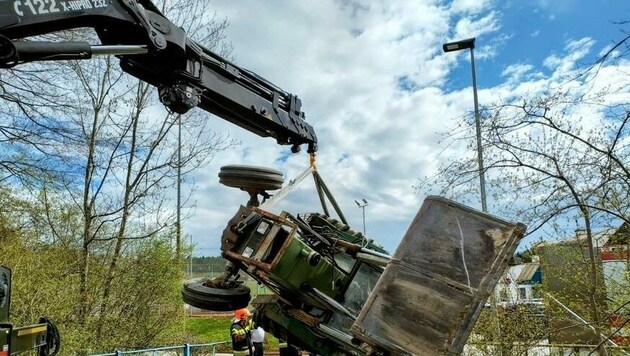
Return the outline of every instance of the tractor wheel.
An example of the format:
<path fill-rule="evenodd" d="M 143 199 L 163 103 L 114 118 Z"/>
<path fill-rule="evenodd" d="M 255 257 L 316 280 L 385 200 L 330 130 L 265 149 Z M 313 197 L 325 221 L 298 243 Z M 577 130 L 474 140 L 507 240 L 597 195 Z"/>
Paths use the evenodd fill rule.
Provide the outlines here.
<path fill-rule="evenodd" d="M 276 190 L 281 188 L 284 181 L 282 173 L 274 169 L 264 167 L 241 165 L 229 165 L 221 167 L 219 174 L 219 182 L 224 185 L 231 187 L 239 188 L 245 190 L 255 190 L 259 191 L 272 190 Z"/>
<path fill-rule="evenodd" d="M 250 289 L 245 286 L 240 286 L 233 288 L 218 288 L 214 287 L 211 281 L 209 279 L 184 284 L 182 291 L 182 297 L 184 302 L 192 306 L 207 310 L 218 311 L 231 311 L 247 307 L 251 298 Z"/>

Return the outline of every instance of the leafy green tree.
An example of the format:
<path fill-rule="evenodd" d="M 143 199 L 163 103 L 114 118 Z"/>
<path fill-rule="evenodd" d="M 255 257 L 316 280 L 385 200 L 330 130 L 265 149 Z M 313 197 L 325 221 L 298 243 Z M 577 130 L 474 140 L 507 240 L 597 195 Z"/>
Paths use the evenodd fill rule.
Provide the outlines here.
<path fill-rule="evenodd" d="M 550 330 L 547 317 L 536 305 L 526 304 L 516 304 L 498 307 L 487 307 L 483 309 L 469 339 L 469 345 L 474 351 L 470 354 L 495 355 L 526 355 L 528 350 L 542 340 L 547 339 Z"/>
<path fill-rule="evenodd" d="M 604 57 L 599 63 L 582 71 L 572 71 L 556 81 L 561 82 L 552 89 L 510 98 L 487 108 L 482 125 L 482 141 L 486 180 L 492 199 L 491 211 L 501 211 L 502 215 L 528 224 L 528 233 L 554 239 L 572 236 L 575 230 L 583 230 L 579 261 L 585 263 L 581 297 L 588 305 L 587 319 L 603 336 L 611 332 L 603 321 L 606 315 L 599 302 L 602 284 L 597 249 L 597 232 L 630 223 L 630 204 L 626 196 L 630 188 L 630 148 L 627 144 L 630 134 L 630 112 L 624 90 L 595 85 L 599 75 L 627 78 L 627 63 L 622 60 L 616 63 L 606 62 L 612 57 Z M 418 186 L 440 186 L 442 194 L 462 200 L 471 199 L 471 194 L 477 194 L 469 182 L 478 180 L 477 161 L 472 157 L 459 157 L 446 160 L 435 176 L 425 178 Z M 460 123 L 461 131 L 449 133 L 446 139 L 453 145 L 464 143 L 470 148 L 474 147 L 474 137 L 465 133 L 474 132 L 474 122 L 465 120 Z M 600 354 L 606 355 L 605 339 L 602 335 L 599 347 Z"/>
<path fill-rule="evenodd" d="M 151 239 L 142 239 L 130 242 L 119 260 L 116 283 L 112 285 L 110 296 L 112 305 L 104 317 L 98 309 L 99 303 L 94 303 L 86 320 L 80 322 L 76 307 L 80 303 L 82 296 L 79 286 L 81 263 L 80 237 L 74 236 L 77 243 L 68 243 L 73 237 L 64 235 L 58 230 L 56 241 L 46 240 L 47 219 L 66 216 L 66 220 L 80 221 L 80 215 L 77 210 L 73 219 L 67 210 L 46 210 L 36 201 L 24 201 L 4 191 L 2 199 L 4 209 L 0 213 L 0 229 L 2 233 L 0 247 L 0 264 L 8 266 L 13 272 L 13 284 L 11 322 L 18 326 L 36 323 L 41 316 L 50 316 L 59 327 L 63 342 L 63 354 L 74 354 L 107 351 L 122 347 L 137 348 L 184 342 L 183 326 L 185 321 L 180 293 L 182 277 L 182 266 L 178 264 L 168 234 L 162 234 Z M 92 255 L 88 284 L 91 298 L 99 298 L 103 287 L 102 277 L 107 271 L 108 255 L 99 250 Z M 98 330 L 103 334 L 100 338 L 96 337 Z"/>
<path fill-rule="evenodd" d="M 8 230 L 15 232 L 12 243 L 0 246 L 7 251 L 5 263 L 14 269 L 16 290 L 14 312 L 17 320 L 22 321 L 40 312 L 47 312 L 57 320 L 64 335 L 64 353 L 79 354 L 122 347 L 140 347 L 178 340 L 173 335 L 181 335 L 182 302 L 179 293 L 183 268 L 179 240 L 173 249 L 171 241 L 179 235 L 175 229 L 176 207 L 170 202 L 180 177 L 205 164 L 214 154 L 235 144 L 232 140 L 207 130 L 208 114 L 197 109 L 181 117 L 167 111 L 158 103 L 155 89 L 123 73 L 113 57 L 92 60 L 26 65 L 0 73 L 1 122 L 0 145 L 8 153 L 0 164 L 0 180 L 27 198 L 23 200 L 13 198 L 8 206 L 24 205 L 24 209 L 11 212 L 6 219 Z M 225 20 L 218 20 L 205 10 L 210 7 L 209 0 L 161 2 L 157 4 L 168 17 L 185 27 L 189 35 L 206 46 L 228 55 L 231 47 L 224 40 Z M 94 41 L 94 33 L 80 31 L 55 34 L 50 37 Z M 51 310 L 37 309 L 34 295 L 42 298 Z M 185 199 L 184 208 L 191 206 Z"/>

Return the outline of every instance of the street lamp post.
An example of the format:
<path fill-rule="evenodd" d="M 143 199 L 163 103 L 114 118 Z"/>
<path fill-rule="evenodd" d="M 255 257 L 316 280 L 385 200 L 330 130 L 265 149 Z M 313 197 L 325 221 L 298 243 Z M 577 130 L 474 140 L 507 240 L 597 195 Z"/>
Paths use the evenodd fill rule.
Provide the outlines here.
<path fill-rule="evenodd" d="M 475 37 L 455 42 L 445 43 L 443 45 L 443 51 L 446 53 L 466 49 L 470 49 L 472 73 L 473 96 L 474 100 L 475 120 L 477 145 L 478 163 L 481 197 L 482 211 L 487 212 L 485 184 L 485 177 L 483 161 L 483 155 L 481 141 L 481 127 L 477 93 L 476 74 L 474 57 Z"/>
<path fill-rule="evenodd" d="M 365 208 L 368 204 L 368 201 L 365 199 L 361 199 L 361 201 L 354 200 L 358 207 L 362 209 L 363 223 L 363 232 L 364 238 L 366 235 L 366 227 L 365 212 Z"/>
<path fill-rule="evenodd" d="M 181 169 L 182 165 L 181 150 L 181 141 L 182 143 L 181 135 L 182 131 L 181 130 L 182 122 L 181 115 L 177 115 L 178 131 L 178 135 L 177 158 L 177 196 L 176 219 L 176 224 L 177 228 L 176 235 L 176 255 L 178 262 L 180 257 L 182 240 L 181 242 L 181 182 Z"/>

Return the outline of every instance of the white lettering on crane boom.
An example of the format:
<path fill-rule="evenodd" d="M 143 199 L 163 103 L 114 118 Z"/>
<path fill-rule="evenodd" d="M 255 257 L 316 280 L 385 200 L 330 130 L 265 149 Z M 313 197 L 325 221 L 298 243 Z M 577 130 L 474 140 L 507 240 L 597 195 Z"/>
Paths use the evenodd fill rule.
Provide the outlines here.
<path fill-rule="evenodd" d="M 37 15 L 47 15 L 61 12 L 78 11 L 103 8 L 108 6 L 108 0 L 13 0 L 13 9 L 16 14 L 21 17 Z"/>

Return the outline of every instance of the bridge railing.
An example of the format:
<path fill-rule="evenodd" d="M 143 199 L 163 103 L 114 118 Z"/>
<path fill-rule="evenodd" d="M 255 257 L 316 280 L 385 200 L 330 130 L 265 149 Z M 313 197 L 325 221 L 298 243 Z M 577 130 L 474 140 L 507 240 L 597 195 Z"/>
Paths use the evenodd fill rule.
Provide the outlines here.
<path fill-rule="evenodd" d="M 216 353 L 217 346 L 224 345 L 228 345 L 231 341 L 220 342 L 201 344 L 188 344 L 155 348 L 139 350 L 119 351 L 115 351 L 111 353 L 98 354 L 90 356 L 116 356 L 131 355 L 154 356 L 173 355 L 190 356 L 211 355 L 215 355 Z"/>

